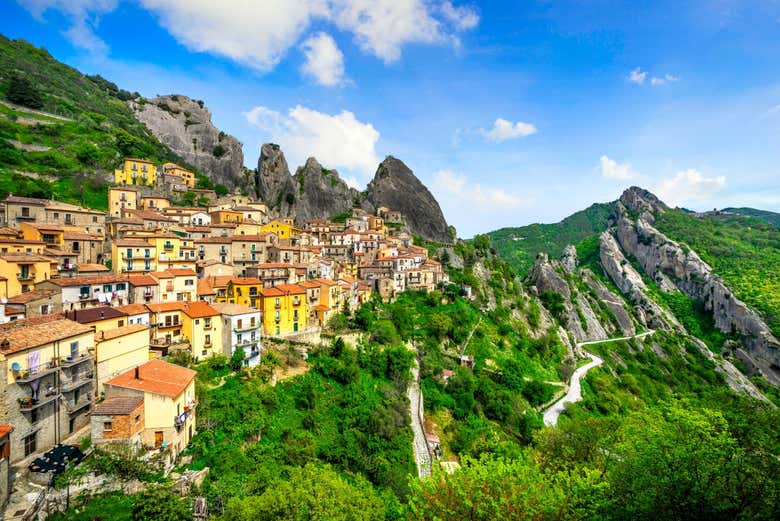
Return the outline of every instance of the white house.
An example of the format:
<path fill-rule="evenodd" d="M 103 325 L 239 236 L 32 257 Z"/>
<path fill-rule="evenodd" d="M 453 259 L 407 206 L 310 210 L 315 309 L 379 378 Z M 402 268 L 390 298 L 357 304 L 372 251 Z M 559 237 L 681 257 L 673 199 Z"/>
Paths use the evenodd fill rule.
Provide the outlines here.
<path fill-rule="evenodd" d="M 140 324 L 149 327 L 150 325 L 150 313 L 148 308 L 142 304 L 136 303 L 122 306 L 117 308 L 121 311 L 127 313 L 127 325 Z"/>
<path fill-rule="evenodd" d="M 62 299 L 62 307 L 63 311 L 106 305 L 122 305 L 128 303 L 128 276 L 110 275 L 100 275 L 98 276 L 91 276 L 50 279 L 36 284 L 36 289 L 52 289 L 61 291 Z"/>
<path fill-rule="evenodd" d="M 189 221 L 190 225 L 195 226 L 209 226 L 211 223 L 211 216 L 206 212 L 202 211 L 198 211 L 190 214 Z"/>
<path fill-rule="evenodd" d="M 246 352 L 245 365 L 250 366 L 256 365 L 260 362 L 261 348 L 261 312 L 256 309 L 241 305 L 225 303 L 215 303 L 210 305 L 222 315 L 223 325 L 223 338 L 224 354 L 229 357 L 240 347 Z"/>

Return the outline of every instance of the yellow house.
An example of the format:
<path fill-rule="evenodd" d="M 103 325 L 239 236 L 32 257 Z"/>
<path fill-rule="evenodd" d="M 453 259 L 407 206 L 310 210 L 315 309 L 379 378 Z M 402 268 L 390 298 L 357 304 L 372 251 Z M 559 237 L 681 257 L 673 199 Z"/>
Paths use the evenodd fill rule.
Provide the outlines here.
<path fill-rule="evenodd" d="M 51 448 L 89 423 L 89 413 L 93 400 L 93 349 L 94 335 L 91 328 L 53 314 L 18 320 L 0 325 L 0 422 L 13 425 L 15 429 L 11 438 L 11 461 L 14 462 Z"/>
<path fill-rule="evenodd" d="M 212 220 L 212 224 L 239 224 L 243 222 L 244 217 L 242 212 L 238 211 L 224 209 L 221 209 L 210 212 L 209 214 Z"/>
<path fill-rule="evenodd" d="M 174 268 L 165 271 L 152 273 L 151 276 L 158 280 L 159 284 L 159 291 L 158 293 L 160 301 L 184 301 L 197 300 L 197 275 L 195 271 L 190 269 L 178 269 Z"/>
<path fill-rule="evenodd" d="M 231 279 L 228 283 L 225 295 L 217 298 L 217 302 L 222 302 L 247 306 L 255 308 L 259 307 L 263 285 L 261 280 L 257 278 L 236 278 Z"/>
<path fill-rule="evenodd" d="M 120 185 L 147 186 L 156 186 L 157 180 L 157 167 L 151 162 L 146 160 L 131 158 L 126 158 L 123 162 L 121 168 L 115 170 L 115 184 Z"/>
<path fill-rule="evenodd" d="M 65 229 L 61 226 L 53 224 L 43 223 L 33 223 L 21 222 L 20 229 L 24 239 L 33 243 L 43 242 L 48 247 L 64 248 L 64 241 Z"/>
<path fill-rule="evenodd" d="M 297 332 L 305 327 L 309 313 L 306 298 L 306 288 L 293 284 L 283 284 L 278 286 L 262 290 L 263 326 L 267 335 L 282 335 Z"/>
<path fill-rule="evenodd" d="M 147 304 L 146 306 L 150 313 L 151 337 L 150 346 L 156 350 L 160 350 L 164 352 L 170 344 L 182 342 L 183 332 L 183 318 L 184 302 L 165 302 L 161 303 Z"/>
<path fill-rule="evenodd" d="M 300 232 L 301 231 L 290 223 L 277 220 L 273 220 L 260 227 L 261 232 L 269 233 L 273 233 L 280 239 L 288 239 L 293 237 L 297 237 Z"/>
<path fill-rule="evenodd" d="M 157 252 L 159 252 L 157 259 L 158 272 L 170 269 L 190 269 L 194 270 L 196 267 L 196 252 L 193 239 L 184 239 L 172 233 L 166 233 L 164 234 L 156 234 L 151 240 L 154 244 Z"/>
<path fill-rule="evenodd" d="M 142 196 L 139 205 L 141 209 L 146 210 L 157 210 L 159 211 L 171 207 L 170 201 L 167 197 L 159 196 Z"/>
<path fill-rule="evenodd" d="M 340 299 L 341 295 L 341 290 L 339 284 L 332 280 L 320 278 L 312 281 L 320 285 L 319 303 L 316 307 L 316 314 L 321 326 L 324 326 L 330 319 L 334 315 L 339 312 L 341 303 Z"/>
<path fill-rule="evenodd" d="M 96 374 L 96 388 L 98 395 L 103 391 L 103 387 L 105 382 L 117 375 L 142 364 L 149 360 L 149 328 L 142 324 L 133 324 L 96 333 L 94 337 Z"/>
<path fill-rule="evenodd" d="M 192 172 L 187 170 L 176 164 L 168 162 L 163 165 L 163 170 L 165 174 L 177 176 L 182 179 L 182 184 L 186 184 L 190 188 L 194 188 L 196 183 L 195 174 Z"/>
<path fill-rule="evenodd" d="M 222 322 L 220 313 L 205 302 L 185 302 L 182 315 L 183 323 L 183 334 L 189 339 L 193 356 L 200 360 L 212 355 L 223 353 L 222 335 Z"/>
<path fill-rule="evenodd" d="M 150 360 L 113 378 L 105 383 L 106 398 L 125 397 L 143 397 L 144 413 L 144 429 L 141 434 L 143 445 L 163 450 L 167 455 L 167 462 L 173 462 L 190 442 L 195 432 L 196 414 L 195 371 L 159 360 Z"/>
<path fill-rule="evenodd" d="M 6 278 L 6 297 L 10 298 L 32 290 L 35 284 L 48 279 L 57 274 L 56 261 L 42 255 L 23 253 L 0 254 L 0 278 Z"/>
<path fill-rule="evenodd" d="M 123 218 L 125 209 L 132 210 L 138 210 L 138 193 L 136 189 L 119 187 L 109 188 L 108 195 L 109 214 L 114 218 Z"/>
<path fill-rule="evenodd" d="M 157 271 L 157 249 L 153 242 L 141 239 L 124 239 L 112 241 L 112 268 L 114 273 L 118 274 L 130 272 L 137 273 Z"/>

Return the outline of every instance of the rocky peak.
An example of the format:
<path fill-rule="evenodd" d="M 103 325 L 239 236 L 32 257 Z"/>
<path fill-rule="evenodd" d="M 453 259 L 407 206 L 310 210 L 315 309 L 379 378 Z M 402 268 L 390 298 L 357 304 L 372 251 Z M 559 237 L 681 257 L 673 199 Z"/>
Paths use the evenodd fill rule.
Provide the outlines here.
<path fill-rule="evenodd" d="M 376 207 L 384 206 L 399 211 L 404 215 L 407 225 L 412 232 L 429 239 L 441 242 L 450 242 L 448 226 L 438 203 L 431 193 L 402 161 L 389 155 L 379 166 L 374 178 L 369 184 L 366 191 L 366 197 L 371 204 Z"/>
<path fill-rule="evenodd" d="M 242 188 L 253 181 L 244 176 L 242 144 L 234 137 L 226 134 L 215 127 L 211 120 L 211 113 L 202 101 L 196 101 L 186 96 L 173 94 L 149 99 L 132 100 L 127 103 L 135 113 L 137 118 L 164 144 L 214 182 L 232 188 Z"/>
<path fill-rule="evenodd" d="M 563 254 L 561 258 L 561 262 L 564 268 L 569 272 L 574 272 L 577 267 L 578 263 L 578 257 L 577 252 L 575 246 L 568 244 L 564 249 Z"/>
<path fill-rule="evenodd" d="M 638 214 L 642 214 L 646 212 L 650 214 L 657 213 L 663 213 L 667 207 L 662 201 L 649 191 L 640 187 L 632 186 L 624 191 L 619 200 L 624 207 Z"/>
<path fill-rule="evenodd" d="M 272 143 L 262 144 L 256 175 L 256 192 L 259 198 L 270 207 L 278 210 L 283 201 L 286 194 L 293 192 L 293 185 L 291 176 L 285 156 L 279 145 Z"/>

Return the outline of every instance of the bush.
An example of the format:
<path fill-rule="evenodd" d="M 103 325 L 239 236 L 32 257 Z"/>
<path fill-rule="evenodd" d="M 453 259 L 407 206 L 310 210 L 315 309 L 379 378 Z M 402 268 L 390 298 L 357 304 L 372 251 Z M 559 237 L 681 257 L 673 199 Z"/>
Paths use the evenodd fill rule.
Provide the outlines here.
<path fill-rule="evenodd" d="M 41 94 L 35 86 L 26 78 L 21 77 L 17 73 L 13 73 L 10 78 L 8 89 L 5 97 L 11 102 L 20 105 L 35 109 L 41 109 L 43 105 Z"/>

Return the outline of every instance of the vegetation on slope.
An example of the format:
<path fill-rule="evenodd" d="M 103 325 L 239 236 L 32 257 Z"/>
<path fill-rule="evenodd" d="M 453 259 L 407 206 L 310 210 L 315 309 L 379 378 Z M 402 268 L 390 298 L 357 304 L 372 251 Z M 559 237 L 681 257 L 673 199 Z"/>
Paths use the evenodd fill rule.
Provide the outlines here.
<path fill-rule="evenodd" d="M 116 85 L 98 76 L 86 76 L 54 59 L 49 53 L 22 40 L 9 40 L 0 34 L 0 99 L 25 102 L 25 98 L 18 95 L 19 88 L 28 89 L 27 104 L 33 107 L 19 109 L 0 104 L 0 198 L 11 192 L 21 196 L 50 197 L 106 210 L 105 185 L 106 178 L 124 157 L 140 157 L 160 163 L 167 161 L 182 162 L 179 158 L 147 131 L 124 102 L 137 95 L 118 89 Z M 57 117 L 34 113 L 33 108 L 38 108 Z"/>
<path fill-rule="evenodd" d="M 489 233 L 492 244 L 498 254 L 503 258 L 524 277 L 530 269 L 538 253 L 546 253 L 554 258 L 558 258 L 567 244 L 576 244 L 585 238 L 599 234 L 607 227 L 608 221 L 614 210 L 614 203 L 596 203 L 586 209 L 575 213 L 561 221 L 553 224 L 533 224 L 521 227 L 511 228 L 504 228 Z"/>
<path fill-rule="evenodd" d="M 780 234 L 780 228 L 751 218 L 729 216 L 707 217 L 698 218 L 679 210 L 669 210 L 657 218 L 655 226 L 673 240 L 686 244 L 700 255 L 723 279 L 739 298 L 761 314 L 776 336 L 780 336 Z"/>
<path fill-rule="evenodd" d="M 725 208 L 724 211 L 735 213 L 739 215 L 754 218 L 776 226 L 780 226 L 780 213 L 757 209 L 744 207 L 738 208 Z"/>

